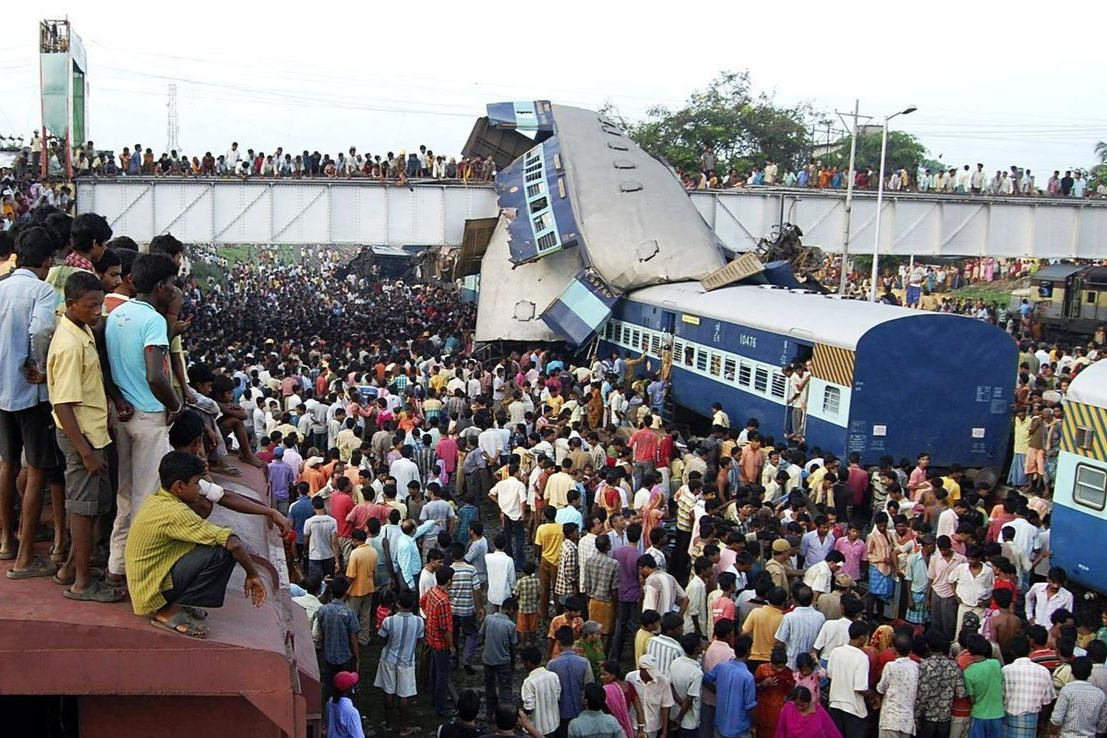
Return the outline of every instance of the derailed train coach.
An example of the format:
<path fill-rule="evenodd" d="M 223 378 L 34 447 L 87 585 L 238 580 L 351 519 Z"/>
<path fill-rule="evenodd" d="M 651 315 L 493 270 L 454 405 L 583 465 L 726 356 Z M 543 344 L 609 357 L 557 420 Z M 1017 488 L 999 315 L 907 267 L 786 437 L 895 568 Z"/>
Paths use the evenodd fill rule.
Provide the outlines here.
<path fill-rule="evenodd" d="M 1107 595 L 1107 549 L 1094 542 L 1101 541 L 1107 531 L 1107 361 L 1101 361 L 1086 368 L 1074 378 L 1063 401 L 1062 437 L 1054 486 L 1050 539 L 1051 565 L 1062 567 L 1075 584 Z"/>
<path fill-rule="evenodd" d="M 675 404 L 709 417 L 712 403 L 720 402 L 734 425 L 756 417 L 763 433 L 779 438 L 792 431 L 789 404 L 793 389 L 783 367 L 799 360 L 811 367 L 804 435 L 807 445 L 845 458 L 856 451 L 864 464 L 875 464 L 883 456 L 914 459 L 919 452 L 930 453 L 933 465 L 1000 469 L 1007 456 L 1018 350 L 1012 339 L 998 328 L 967 317 L 907 309 L 768 285 L 736 285 L 708 292 L 696 281 L 637 289 L 620 300 L 600 333 L 599 356 L 619 352 L 628 356 L 650 355 L 655 369 L 671 355 L 670 397 Z"/>

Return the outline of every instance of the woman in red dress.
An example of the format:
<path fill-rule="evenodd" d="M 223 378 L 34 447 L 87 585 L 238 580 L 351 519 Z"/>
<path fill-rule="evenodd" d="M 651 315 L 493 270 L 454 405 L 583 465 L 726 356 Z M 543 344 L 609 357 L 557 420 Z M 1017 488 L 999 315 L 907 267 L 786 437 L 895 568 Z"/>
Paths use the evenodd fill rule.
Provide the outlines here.
<path fill-rule="evenodd" d="M 757 691 L 757 705 L 755 713 L 755 733 L 757 738 L 771 738 L 775 736 L 782 708 L 795 687 L 794 674 L 787 665 L 787 656 L 784 648 L 776 648 L 772 651 L 769 663 L 760 665 L 755 671 L 754 675 Z"/>

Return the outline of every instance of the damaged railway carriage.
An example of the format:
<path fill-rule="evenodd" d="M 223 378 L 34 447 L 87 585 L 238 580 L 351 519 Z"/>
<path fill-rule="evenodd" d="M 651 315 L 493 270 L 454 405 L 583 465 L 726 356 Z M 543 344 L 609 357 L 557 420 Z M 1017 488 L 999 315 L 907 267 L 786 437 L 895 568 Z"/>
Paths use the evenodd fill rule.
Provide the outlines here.
<path fill-rule="evenodd" d="M 935 466 L 1002 467 L 1008 447 L 1017 351 L 1010 337 L 991 325 L 965 317 L 882 305 L 772 286 L 732 286 L 708 292 L 696 281 L 637 289 L 620 300 L 600 334 L 600 357 L 615 351 L 634 357 L 646 352 L 656 370 L 671 343 L 671 399 L 679 405 L 708 417 L 713 402 L 720 402 L 735 425 L 756 417 L 763 433 L 779 438 L 791 430 L 789 399 L 792 390 L 782 368 L 797 359 L 811 362 L 812 375 L 807 392 L 806 444 L 843 457 L 857 451 L 865 464 L 876 464 L 882 455 L 913 459 L 922 450 L 930 453 Z"/>
<path fill-rule="evenodd" d="M 1102 543 L 1107 530 L 1107 361 L 1101 361 L 1088 367 L 1076 376 L 1064 398 L 1061 448 L 1058 457 L 1051 515 L 1051 564 L 1062 567 L 1077 584 L 1103 594 L 1107 593 L 1107 550 Z"/>

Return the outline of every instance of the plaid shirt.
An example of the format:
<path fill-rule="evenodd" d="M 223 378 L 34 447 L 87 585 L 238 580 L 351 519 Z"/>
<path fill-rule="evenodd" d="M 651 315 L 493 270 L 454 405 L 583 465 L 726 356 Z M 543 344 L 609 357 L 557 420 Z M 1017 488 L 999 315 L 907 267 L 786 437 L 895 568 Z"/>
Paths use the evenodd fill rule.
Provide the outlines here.
<path fill-rule="evenodd" d="M 585 562 L 581 591 L 592 599 L 607 602 L 612 602 L 612 591 L 618 588 L 620 572 L 618 563 L 608 555 L 598 551 Z"/>
<path fill-rule="evenodd" d="M 404 394 L 409 385 L 410 381 L 406 374 L 401 374 L 393 378 L 390 386 L 391 390 L 400 395 Z"/>
<path fill-rule="evenodd" d="M 356 635 L 359 631 L 358 617 L 346 602 L 335 600 L 321 607 L 316 612 L 315 617 L 323 633 L 324 656 L 327 663 L 336 666 L 345 664 L 354 658 L 350 645 L 350 635 Z"/>
<path fill-rule="evenodd" d="M 1104 733 L 1107 729 L 1107 699 L 1099 688 L 1085 681 L 1081 680 L 1071 682 L 1065 685 L 1060 692 L 1051 717 L 1052 724 L 1061 727 L 1059 738 L 1085 738 Z"/>
<path fill-rule="evenodd" d="M 1004 702 L 1005 710 L 1009 715 L 1038 714 L 1043 707 L 1051 703 L 1057 697 L 1049 669 L 1033 662 L 1027 657 L 1017 659 L 1002 668 L 1004 685 Z"/>
<path fill-rule="evenodd" d="M 521 576 L 516 583 L 513 594 L 517 600 L 520 613 L 529 614 L 535 613 L 538 609 L 539 593 L 539 583 L 538 579 L 534 574 Z"/>
<path fill-rule="evenodd" d="M 94 272 L 94 266 L 90 261 L 79 254 L 75 251 L 71 251 L 64 260 L 64 265 L 92 272 Z"/>
<path fill-rule="evenodd" d="M 686 486 L 682 486 L 677 493 L 677 526 L 678 530 L 686 532 L 692 532 L 694 525 L 694 510 L 696 503 L 696 496 Z"/>
<path fill-rule="evenodd" d="M 575 594 L 579 589 L 579 562 L 577 546 L 573 541 L 566 540 L 562 543 L 556 580 L 554 590 L 556 596 L 560 597 Z"/>
<path fill-rule="evenodd" d="M 420 608 L 426 621 L 425 639 L 428 646 L 436 650 L 444 650 L 448 648 L 447 635 L 453 633 L 453 625 L 452 608 L 448 591 L 439 586 L 434 586 L 420 599 Z"/>

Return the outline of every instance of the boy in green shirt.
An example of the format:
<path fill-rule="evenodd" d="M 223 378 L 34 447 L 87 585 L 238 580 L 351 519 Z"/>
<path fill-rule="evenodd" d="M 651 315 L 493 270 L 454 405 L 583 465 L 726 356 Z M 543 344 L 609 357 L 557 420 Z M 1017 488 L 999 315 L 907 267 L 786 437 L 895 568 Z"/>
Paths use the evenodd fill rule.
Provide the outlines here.
<path fill-rule="evenodd" d="M 968 641 L 968 649 L 974 660 L 964 671 L 967 696 L 972 699 L 970 734 L 976 738 L 1003 738 L 1005 713 L 1002 670 L 999 662 L 992 657 L 992 644 L 981 634 L 973 634 Z"/>

